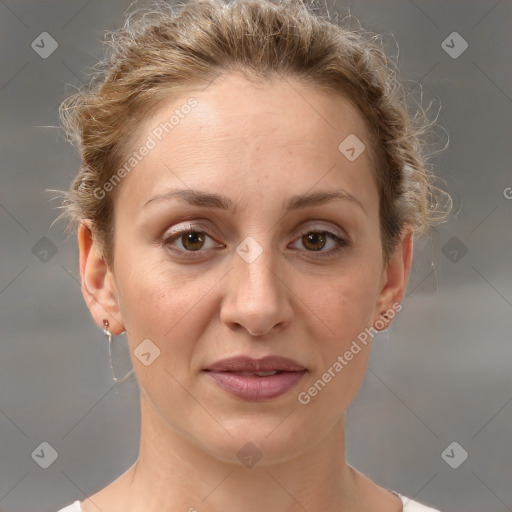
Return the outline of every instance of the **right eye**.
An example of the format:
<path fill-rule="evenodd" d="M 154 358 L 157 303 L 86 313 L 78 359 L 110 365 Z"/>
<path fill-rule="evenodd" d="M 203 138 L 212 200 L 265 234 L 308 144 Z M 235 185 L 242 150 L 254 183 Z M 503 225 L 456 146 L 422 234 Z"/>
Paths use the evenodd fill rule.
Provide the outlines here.
<path fill-rule="evenodd" d="M 207 233 L 202 226 L 187 225 L 184 229 L 178 230 L 173 229 L 171 233 L 167 233 L 162 239 L 162 244 L 169 247 L 174 252 L 188 258 L 187 253 L 202 253 L 211 249 L 225 247 L 217 242 L 209 235 Z M 195 228 L 203 228 L 203 229 L 193 229 Z"/>

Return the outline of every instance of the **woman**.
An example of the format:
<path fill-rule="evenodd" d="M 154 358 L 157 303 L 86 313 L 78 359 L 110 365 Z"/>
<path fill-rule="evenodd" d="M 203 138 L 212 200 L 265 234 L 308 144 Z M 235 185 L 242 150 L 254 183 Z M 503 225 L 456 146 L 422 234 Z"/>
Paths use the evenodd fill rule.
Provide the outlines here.
<path fill-rule="evenodd" d="M 90 90 L 70 97 L 60 107 L 65 126 L 79 144 L 83 164 L 65 200 L 65 213 L 78 228 L 82 290 L 93 319 L 109 338 L 125 332 L 140 389 L 141 431 L 139 459 L 122 476 L 95 494 L 60 511 L 115 512 L 235 511 L 410 512 L 434 510 L 380 486 L 347 464 L 345 456 L 345 413 L 362 383 L 374 334 L 388 327 L 401 307 L 413 256 L 413 238 L 442 217 L 431 174 L 427 171 L 421 138 L 423 128 L 409 118 L 403 92 L 381 48 L 357 32 L 340 27 L 298 2 L 236 1 L 199 0 L 174 11 L 163 3 L 126 23 L 110 40 L 110 53 Z"/>

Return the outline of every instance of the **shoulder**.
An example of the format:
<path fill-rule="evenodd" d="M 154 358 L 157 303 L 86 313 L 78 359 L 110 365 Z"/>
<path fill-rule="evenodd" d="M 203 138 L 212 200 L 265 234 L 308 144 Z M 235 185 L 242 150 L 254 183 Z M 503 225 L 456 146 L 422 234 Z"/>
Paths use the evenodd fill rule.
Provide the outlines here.
<path fill-rule="evenodd" d="M 402 499 L 403 505 L 403 512 L 441 512 L 437 510 L 412 500 L 399 494 L 397 495 Z"/>
<path fill-rule="evenodd" d="M 80 501 L 76 500 L 78 501 L 76 501 L 70 505 L 58 511 L 59 512 L 82 512 L 80 505 Z"/>

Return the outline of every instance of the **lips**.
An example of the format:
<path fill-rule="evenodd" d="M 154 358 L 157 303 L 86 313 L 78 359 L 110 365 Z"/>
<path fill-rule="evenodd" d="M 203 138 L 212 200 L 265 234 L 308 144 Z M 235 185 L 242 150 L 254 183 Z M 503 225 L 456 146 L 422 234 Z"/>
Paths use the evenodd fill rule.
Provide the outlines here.
<path fill-rule="evenodd" d="M 272 372 L 274 371 L 281 372 L 288 371 L 286 372 L 302 371 L 306 369 L 303 366 L 296 362 L 290 359 L 278 356 L 269 356 L 259 359 L 255 359 L 245 356 L 241 356 L 222 360 L 217 362 L 206 368 L 206 371 L 223 372 L 232 372 L 230 373 L 244 372 L 253 374 L 259 372 Z"/>
<path fill-rule="evenodd" d="M 206 374 L 225 391 L 242 399 L 252 401 L 262 401 L 271 399 L 284 394 L 297 384 L 307 371 L 302 365 L 290 359 L 277 356 L 269 356 L 259 359 L 243 356 L 220 360 L 204 370 Z"/>

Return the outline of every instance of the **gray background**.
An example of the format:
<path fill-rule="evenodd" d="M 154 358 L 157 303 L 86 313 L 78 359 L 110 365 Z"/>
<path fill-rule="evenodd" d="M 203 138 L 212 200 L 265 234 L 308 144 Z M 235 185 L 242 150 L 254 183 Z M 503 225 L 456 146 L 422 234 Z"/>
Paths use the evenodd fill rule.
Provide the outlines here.
<path fill-rule="evenodd" d="M 425 106 L 433 99 L 432 115 L 439 111 L 440 136 L 451 139 L 448 148 L 432 160 L 454 198 L 456 215 L 434 231 L 432 239 L 419 239 L 405 306 L 388 333 L 376 337 L 366 381 L 348 413 L 348 462 L 379 483 L 445 511 L 500 512 L 512 510 L 511 461 L 512 389 L 511 382 L 512 272 L 511 199 L 511 122 L 511 1 L 330 0 L 326 5 L 331 13 L 351 11 L 366 29 L 381 33 L 389 43 L 385 50 L 394 57 L 399 47 L 399 68 Z M 92 321 L 80 291 L 75 236 L 67 238 L 61 222 L 49 228 L 59 212 L 44 188 L 67 188 L 80 160 L 58 131 L 57 107 L 61 100 L 87 79 L 83 72 L 101 56 L 103 32 L 118 27 L 130 2 L 89 0 L 47 1 L 0 1 L 1 72 L 0 76 L 1 154 L 0 222 L 2 242 L 0 293 L 2 333 L 0 367 L 0 510 L 4 512 L 51 511 L 99 490 L 127 469 L 137 458 L 139 429 L 138 390 L 134 381 L 113 388 L 105 336 Z M 447 54 L 440 44 L 455 30 L 470 44 L 467 50 L 456 59 Z M 59 43 L 55 53 L 43 60 L 30 45 L 45 30 Z M 47 469 L 40 468 L 31 454 L 44 441 L 56 450 L 59 458 Z M 461 447 L 449 453 L 452 464 L 460 460 L 463 448 L 470 456 L 455 470 L 440 455 L 455 440 Z M 114 355 L 119 375 L 128 364 L 121 336 Z"/>

